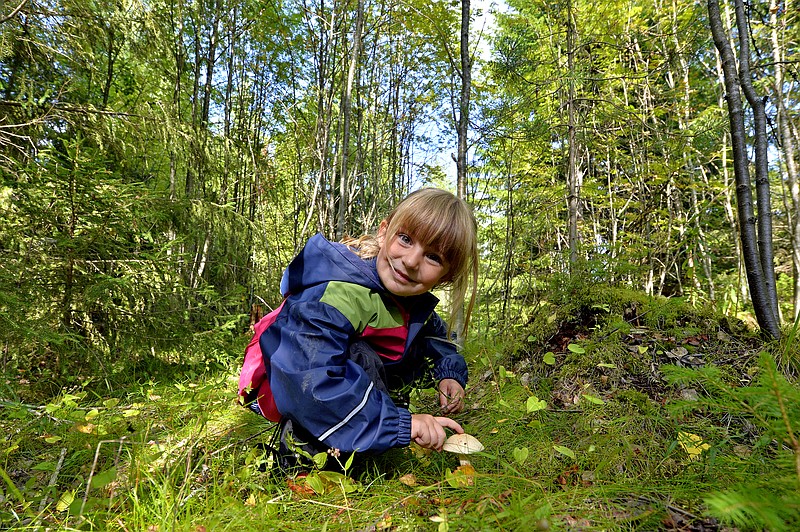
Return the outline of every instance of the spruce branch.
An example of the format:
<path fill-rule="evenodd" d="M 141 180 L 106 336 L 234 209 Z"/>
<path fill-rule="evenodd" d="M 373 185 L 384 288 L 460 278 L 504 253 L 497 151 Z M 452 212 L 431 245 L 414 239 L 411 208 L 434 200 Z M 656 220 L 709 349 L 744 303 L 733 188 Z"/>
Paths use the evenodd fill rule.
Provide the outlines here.
<path fill-rule="evenodd" d="M 764 365 L 766 368 L 772 393 L 776 399 L 782 418 L 794 455 L 795 466 L 798 479 L 800 482 L 800 444 L 793 430 L 786 403 L 780 384 L 780 378 L 778 375 L 776 366 L 773 360 L 764 354 L 765 361 Z"/>

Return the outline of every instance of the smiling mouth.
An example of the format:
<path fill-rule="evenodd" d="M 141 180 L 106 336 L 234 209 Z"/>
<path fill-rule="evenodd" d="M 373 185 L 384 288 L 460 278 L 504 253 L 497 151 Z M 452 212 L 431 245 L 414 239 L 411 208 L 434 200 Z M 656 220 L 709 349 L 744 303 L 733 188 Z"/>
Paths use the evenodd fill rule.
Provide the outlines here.
<path fill-rule="evenodd" d="M 389 265 L 391 270 L 393 271 L 396 276 L 407 283 L 416 283 L 416 282 L 405 274 L 397 270 L 394 266 L 391 260 L 388 260 Z"/>

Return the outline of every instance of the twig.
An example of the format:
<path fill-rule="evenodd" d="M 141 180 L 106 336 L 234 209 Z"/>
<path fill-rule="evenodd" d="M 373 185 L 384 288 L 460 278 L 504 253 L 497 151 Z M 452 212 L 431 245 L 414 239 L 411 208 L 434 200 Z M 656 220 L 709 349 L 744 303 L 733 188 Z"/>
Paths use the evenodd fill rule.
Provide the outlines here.
<path fill-rule="evenodd" d="M 209 456 L 214 456 L 223 451 L 235 445 L 240 445 L 260 436 L 266 432 L 270 430 L 274 430 L 278 425 L 277 424 L 273 427 L 268 427 L 255 434 L 248 437 L 226 445 L 221 448 L 216 450 L 209 454 Z"/>
<path fill-rule="evenodd" d="M 22 0 L 22 2 L 8 15 L 0 20 L 0 24 L 7 22 L 9 20 L 18 14 L 26 3 L 28 1 L 26 0 Z"/>
<path fill-rule="evenodd" d="M 318 501 L 314 499 L 309 498 L 307 499 L 299 499 L 297 502 L 310 503 L 322 506 L 334 508 L 345 511 L 354 510 L 359 512 L 368 513 L 375 513 L 370 510 L 366 510 L 328 503 Z"/>
<path fill-rule="evenodd" d="M 637 495 L 637 499 L 641 501 L 646 502 L 653 504 L 664 504 L 665 508 L 681 514 L 693 520 L 697 520 L 699 518 L 697 516 L 688 511 L 661 500 L 656 499 L 642 495 Z"/>
<path fill-rule="evenodd" d="M 47 487 L 45 491 L 45 495 L 41 501 L 39 507 L 39 511 L 43 512 L 47 504 L 50 497 L 47 493 L 56 484 L 57 478 L 63 465 L 64 459 L 68 448 L 62 448 L 59 459 L 53 473 L 50 478 Z"/>
<path fill-rule="evenodd" d="M 79 515 L 83 515 L 83 512 L 88 499 L 91 482 L 95 472 L 99 456 L 100 447 L 105 443 L 120 443 L 120 448 L 126 437 L 122 438 L 113 440 L 103 440 L 98 442 L 89 476 L 88 477 L 85 492 L 79 512 Z"/>

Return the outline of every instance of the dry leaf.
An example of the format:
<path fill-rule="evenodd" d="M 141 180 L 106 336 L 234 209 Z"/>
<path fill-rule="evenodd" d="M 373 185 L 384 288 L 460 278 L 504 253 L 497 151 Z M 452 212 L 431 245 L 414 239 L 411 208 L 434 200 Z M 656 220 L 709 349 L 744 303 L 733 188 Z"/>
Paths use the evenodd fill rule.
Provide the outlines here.
<path fill-rule="evenodd" d="M 392 529 L 392 518 L 390 514 L 385 514 L 382 519 L 375 524 L 375 529 L 379 530 Z"/>
<path fill-rule="evenodd" d="M 315 495 L 315 491 L 306 483 L 305 479 L 305 475 L 299 476 L 295 479 L 289 478 L 287 480 L 287 484 L 290 490 L 298 495 L 302 497 L 309 497 Z"/>
<path fill-rule="evenodd" d="M 73 426 L 77 431 L 86 434 L 92 434 L 95 430 L 96 426 L 91 423 L 77 423 Z"/>
<path fill-rule="evenodd" d="M 417 480 L 414 474 L 409 473 L 409 474 L 404 475 L 399 478 L 399 482 L 407 486 L 412 487 L 413 487 L 417 485 Z"/>
<path fill-rule="evenodd" d="M 710 448 L 709 444 L 703 442 L 701 437 L 691 433 L 679 431 L 678 436 L 678 442 L 682 448 L 686 451 L 691 460 L 697 460 L 703 452 Z"/>
<path fill-rule="evenodd" d="M 475 477 L 475 468 L 470 464 L 463 464 L 458 467 L 452 472 L 446 472 L 446 479 L 449 485 L 454 488 L 471 486 L 474 485 Z"/>

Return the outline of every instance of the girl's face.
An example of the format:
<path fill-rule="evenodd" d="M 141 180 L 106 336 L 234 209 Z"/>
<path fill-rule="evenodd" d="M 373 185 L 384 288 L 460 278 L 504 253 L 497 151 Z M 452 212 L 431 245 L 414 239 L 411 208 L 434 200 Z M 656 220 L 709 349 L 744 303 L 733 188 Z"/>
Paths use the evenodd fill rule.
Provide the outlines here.
<path fill-rule="evenodd" d="M 429 291 L 448 273 L 449 266 L 440 252 L 401 230 L 387 243 L 385 236 L 388 224 L 385 220 L 380 225 L 378 236 L 381 248 L 377 256 L 377 271 L 380 279 L 388 291 L 397 296 L 408 296 L 419 295 Z"/>

